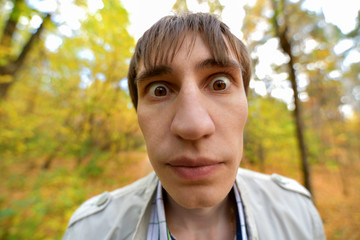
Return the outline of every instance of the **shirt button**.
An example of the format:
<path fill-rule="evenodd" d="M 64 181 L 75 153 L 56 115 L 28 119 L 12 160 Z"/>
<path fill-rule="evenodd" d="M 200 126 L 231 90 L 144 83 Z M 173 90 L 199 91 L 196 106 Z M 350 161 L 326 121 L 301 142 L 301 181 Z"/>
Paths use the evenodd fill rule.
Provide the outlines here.
<path fill-rule="evenodd" d="M 288 184 L 288 180 L 281 176 L 276 174 L 273 174 L 272 176 L 273 182 L 274 180 L 277 184 L 281 185 L 285 185 Z"/>
<path fill-rule="evenodd" d="M 99 207 L 105 204 L 107 201 L 109 197 L 108 198 L 108 194 L 107 192 L 103 194 L 102 195 L 98 200 L 96 205 Z"/>

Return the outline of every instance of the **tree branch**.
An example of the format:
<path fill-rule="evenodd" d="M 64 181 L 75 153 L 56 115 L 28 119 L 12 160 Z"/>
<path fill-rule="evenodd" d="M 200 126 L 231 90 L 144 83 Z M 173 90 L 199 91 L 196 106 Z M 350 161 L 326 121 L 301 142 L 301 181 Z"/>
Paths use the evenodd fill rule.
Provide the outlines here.
<path fill-rule="evenodd" d="M 13 71 L 17 71 L 20 68 L 29 52 L 30 51 L 35 40 L 39 38 L 46 22 L 50 20 L 50 14 L 48 14 L 43 18 L 43 22 L 42 23 L 34 34 L 32 35 L 31 36 L 28 41 L 24 46 L 21 52 L 18 57 L 13 63 L 15 66 L 15 70 Z"/>
<path fill-rule="evenodd" d="M 43 19 L 43 21 L 35 33 L 33 33 L 27 42 L 24 46 L 21 52 L 16 59 L 3 66 L 0 66 L 0 76 L 2 76 L 9 75 L 14 76 L 19 69 L 21 68 L 24 63 L 24 61 L 28 55 L 33 46 L 34 42 L 38 39 L 42 32 L 44 28 L 45 23 L 50 20 L 50 14 L 47 14 Z M 0 81 L 0 100 L 5 98 L 10 87 L 15 81 L 13 79 L 13 81 L 2 83 Z"/>
<path fill-rule="evenodd" d="M 4 28 L 2 36 L 0 42 L 0 46 L 9 48 L 11 47 L 11 43 L 12 37 L 16 29 L 16 26 L 18 22 L 20 15 L 20 5 L 22 2 L 22 0 L 15 0 L 13 8 L 11 12 Z"/>

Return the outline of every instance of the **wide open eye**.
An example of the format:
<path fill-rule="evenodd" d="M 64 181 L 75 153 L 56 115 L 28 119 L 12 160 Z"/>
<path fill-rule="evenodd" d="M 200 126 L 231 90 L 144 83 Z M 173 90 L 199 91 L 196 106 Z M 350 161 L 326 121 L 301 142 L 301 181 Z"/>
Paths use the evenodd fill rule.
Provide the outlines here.
<path fill-rule="evenodd" d="M 168 95 L 169 94 L 169 90 L 164 84 L 156 83 L 158 84 L 154 84 L 150 87 L 149 92 L 152 96 L 159 97 L 163 97 Z"/>
<path fill-rule="evenodd" d="M 211 89 L 215 91 L 223 91 L 227 89 L 230 85 L 231 83 L 229 79 L 227 77 L 221 76 L 222 77 L 217 77 L 212 80 L 210 86 Z"/>

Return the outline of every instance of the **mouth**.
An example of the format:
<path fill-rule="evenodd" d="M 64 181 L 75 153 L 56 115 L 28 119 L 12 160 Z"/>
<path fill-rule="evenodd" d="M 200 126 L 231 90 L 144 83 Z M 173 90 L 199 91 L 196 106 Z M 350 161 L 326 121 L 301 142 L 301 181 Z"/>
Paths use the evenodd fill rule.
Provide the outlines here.
<path fill-rule="evenodd" d="M 202 180 L 210 177 L 225 163 L 203 158 L 194 159 L 184 158 L 179 158 L 168 162 L 168 164 L 172 170 L 176 175 L 185 180 Z"/>

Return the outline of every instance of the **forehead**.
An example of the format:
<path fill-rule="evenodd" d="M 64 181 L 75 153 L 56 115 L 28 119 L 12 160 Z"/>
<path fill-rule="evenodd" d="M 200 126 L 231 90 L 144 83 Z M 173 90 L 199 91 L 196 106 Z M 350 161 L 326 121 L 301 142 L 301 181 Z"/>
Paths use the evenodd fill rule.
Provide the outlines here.
<path fill-rule="evenodd" d="M 183 62 L 188 61 L 192 58 L 197 58 L 202 61 L 199 67 L 204 66 L 231 66 L 241 68 L 241 65 L 234 50 L 230 46 L 225 36 L 222 36 L 223 43 L 223 47 L 214 46 L 210 46 L 211 43 L 205 38 L 203 34 L 195 33 L 186 33 L 181 36 L 175 41 L 172 42 L 166 41 L 160 49 L 155 49 L 147 56 L 145 55 L 140 59 L 137 72 L 138 72 L 137 78 L 140 78 L 141 73 L 144 71 L 148 71 L 152 69 L 156 69 L 160 66 L 168 66 L 172 64 L 175 58 Z"/>
<path fill-rule="evenodd" d="M 199 34 L 197 35 L 193 34 L 184 38 L 180 47 L 174 52 L 174 56 L 162 59 L 162 61 L 153 58 L 151 63 L 146 65 L 141 62 L 139 67 L 137 77 L 135 80 L 137 84 L 141 80 L 165 74 L 173 74 L 175 73 L 174 69 L 180 69 L 186 67 L 182 71 L 190 70 L 190 69 L 198 71 L 214 68 L 227 68 L 236 69 L 241 72 L 241 66 L 234 53 L 230 50 L 228 54 L 223 54 L 221 58 L 216 58 L 210 47 Z"/>

